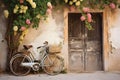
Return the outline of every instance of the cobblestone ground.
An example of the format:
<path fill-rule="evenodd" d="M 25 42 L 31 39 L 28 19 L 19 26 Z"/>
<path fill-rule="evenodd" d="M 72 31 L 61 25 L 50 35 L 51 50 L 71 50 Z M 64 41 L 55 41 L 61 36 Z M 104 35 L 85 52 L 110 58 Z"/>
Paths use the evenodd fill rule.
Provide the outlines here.
<path fill-rule="evenodd" d="M 120 73 L 115 73 L 111 72 L 107 73 L 109 72 L 96 72 L 92 73 L 73 73 L 61 74 L 53 76 L 52 76 L 45 74 L 38 74 L 40 75 L 36 74 L 30 74 L 26 76 L 17 76 L 5 74 L 1 74 L 0 76 L 0 80 L 120 80 Z"/>

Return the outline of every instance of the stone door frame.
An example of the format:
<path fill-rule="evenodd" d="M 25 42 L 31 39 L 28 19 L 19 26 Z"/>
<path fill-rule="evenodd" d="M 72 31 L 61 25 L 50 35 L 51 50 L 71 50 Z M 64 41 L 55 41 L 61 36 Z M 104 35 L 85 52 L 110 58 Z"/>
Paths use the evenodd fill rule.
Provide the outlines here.
<path fill-rule="evenodd" d="M 102 27 L 103 31 L 102 35 L 103 33 L 103 39 L 102 37 L 103 41 L 103 69 L 104 71 L 108 71 L 109 69 L 109 43 L 108 36 L 109 38 L 108 33 L 108 29 L 110 25 L 110 21 L 109 16 L 111 15 L 110 11 L 111 12 L 109 8 L 107 7 L 103 10 L 92 10 L 89 12 L 93 12 L 97 13 L 102 12 L 103 14 L 103 29 Z M 68 72 L 69 71 L 69 67 L 67 66 L 69 66 L 68 62 L 69 64 L 69 58 L 68 60 L 69 52 L 68 54 L 69 50 L 68 52 L 68 13 L 71 13 L 68 8 L 64 8 L 64 44 L 65 48 L 67 48 L 67 49 L 65 49 L 64 53 L 65 57 L 65 69 L 66 67 Z M 71 12 L 74 13 L 78 13 L 80 12 L 76 10 L 75 12 Z"/>

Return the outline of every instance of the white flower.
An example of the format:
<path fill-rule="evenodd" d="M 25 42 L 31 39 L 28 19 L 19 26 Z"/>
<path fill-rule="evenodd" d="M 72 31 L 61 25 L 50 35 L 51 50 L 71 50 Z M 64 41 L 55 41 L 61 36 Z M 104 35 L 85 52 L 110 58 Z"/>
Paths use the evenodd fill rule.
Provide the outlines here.
<path fill-rule="evenodd" d="M 78 1 L 74 4 L 77 6 L 80 6 L 80 1 Z"/>
<path fill-rule="evenodd" d="M 16 26 L 14 26 L 13 29 L 14 31 L 18 31 L 18 27 Z"/>
<path fill-rule="evenodd" d="M 48 2 L 47 4 L 48 8 L 50 6 L 52 6 L 51 2 Z"/>
<path fill-rule="evenodd" d="M 71 1 L 69 1 L 69 5 L 72 5 L 74 3 Z"/>
<path fill-rule="evenodd" d="M 4 10 L 4 15 L 7 19 L 9 15 L 9 11 L 8 10 Z"/>

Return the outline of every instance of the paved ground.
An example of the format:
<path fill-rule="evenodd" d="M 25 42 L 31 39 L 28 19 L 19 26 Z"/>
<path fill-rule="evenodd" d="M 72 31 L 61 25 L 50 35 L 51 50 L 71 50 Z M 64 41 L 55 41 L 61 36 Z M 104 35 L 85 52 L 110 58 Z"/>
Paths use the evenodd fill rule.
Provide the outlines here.
<path fill-rule="evenodd" d="M 61 74 L 53 76 L 52 76 L 45 74 L 39 74 L 41 75 L 36 74 L 32 75 L 34 74 L 31 75 L 23 76 L 17 76 L 5 74 L 1 74 L 0 76 L 0 80 L 120 80 L 120 73 L 114 73 L 110 72 L 112 73 L 108 72 L 110 73 L 106 72 L 96 72 L 92 73 L 73 73 Z"/>

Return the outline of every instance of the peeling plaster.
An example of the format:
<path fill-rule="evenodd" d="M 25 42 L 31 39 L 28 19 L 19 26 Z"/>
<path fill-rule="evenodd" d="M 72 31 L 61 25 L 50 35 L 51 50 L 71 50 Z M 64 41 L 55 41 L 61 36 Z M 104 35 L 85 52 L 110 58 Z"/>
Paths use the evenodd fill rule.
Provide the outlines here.
<path fill-rule="evenodd" d="M 109 34 L 110 32 L 110 37 L 109 41 L 111 42 L 112 47 L 114 47 L 116 49 L 120 49 L 120 36 L 119 38 L 120 34 L 120 17 L 118 13 L 117 14 L 116 13 L 117 17 L 114 21 L 115 22 L 111 25 L 112 27 L 111 26 L 110 31 Z"/>

